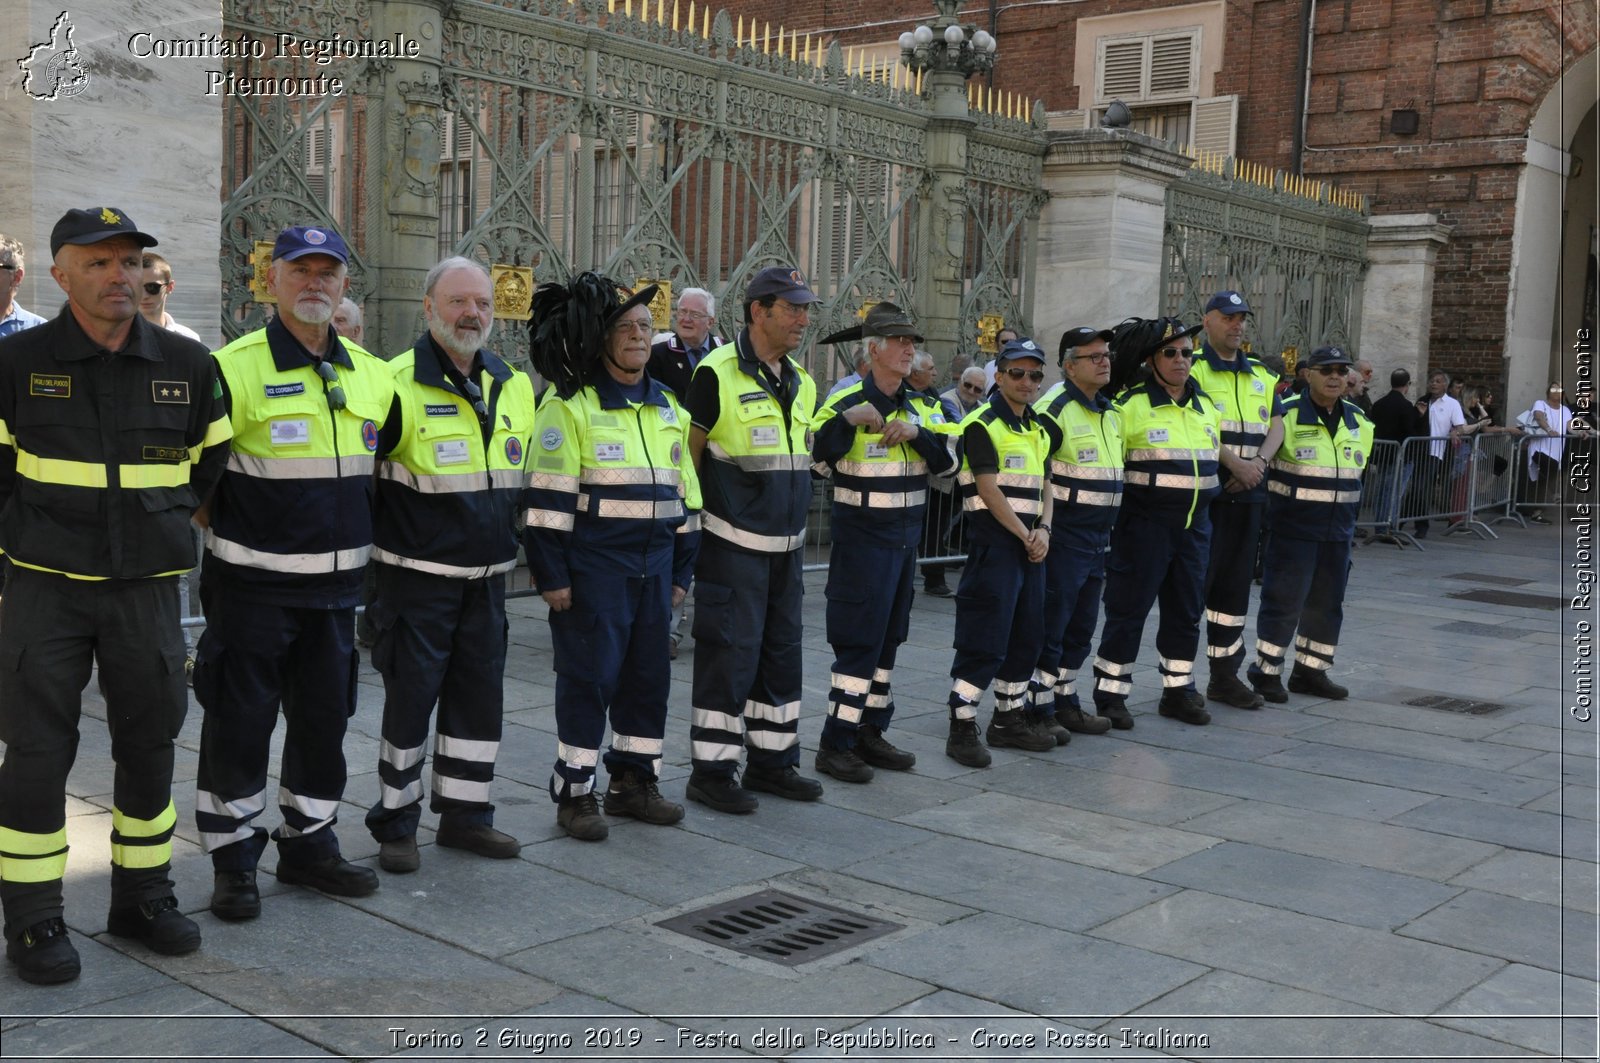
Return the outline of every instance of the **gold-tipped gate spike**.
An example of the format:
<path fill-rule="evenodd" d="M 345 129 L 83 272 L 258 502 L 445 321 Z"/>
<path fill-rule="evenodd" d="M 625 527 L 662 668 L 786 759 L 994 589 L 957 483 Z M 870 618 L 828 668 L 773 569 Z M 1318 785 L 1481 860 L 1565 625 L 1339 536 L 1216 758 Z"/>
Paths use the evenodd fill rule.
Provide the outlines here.
<path fill-rule="evenodd" d="M 658 25 L 665 25 L 665 7 L 664 9 L 665 0 L 657 0 L 656 21 Z"/>
<path fill-rule="evenodd" d="M 743 43 L 743 17 L 741 13 L 736 19 L 735 43 L 736 47 Z M 709 12 L 709 5 L 707 9 Z"/>
<path fill-rule="evenodd" d="M 919 69 L 916 73 L 916 91 L 919 96 L 922 94 L 923 88 L 923 71 Z"/>
<path fill-rule="evenodd" d="M 770 48 L 771 28 L 770 21 L 765 24 L 762 40 L 762 51 L 763 55 L 770 54 Z"/>
<path fill-rule="evenodd" d="M 680 23 L 679 19 L 680 15 L 679 4 L 679 0 L 673 0 L 672 19 L 672 30 L 676 35 L 680 30 Z"/>
<path fill-rule="evenodd" d="M 711 21 L 709 2 L 702 10 L 702 28 L 701 37 L 710 38 L 710 19 Z"/>

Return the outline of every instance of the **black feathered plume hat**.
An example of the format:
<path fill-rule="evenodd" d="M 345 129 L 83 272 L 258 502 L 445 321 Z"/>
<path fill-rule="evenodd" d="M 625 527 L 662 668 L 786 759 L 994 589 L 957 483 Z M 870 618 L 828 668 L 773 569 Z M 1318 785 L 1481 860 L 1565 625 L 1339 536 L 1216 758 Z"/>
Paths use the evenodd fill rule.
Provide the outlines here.
<path fill-rule="evenodd" d="M 566 284 L 546 283 L 538 286 L 533 296 L 529 326 L 531 335 L 530 361 L 534 369 L 553 386 L 558 396 L 566 399 L 591 382 L 599 371 L 607 329 L 620 316 L 636 306 L 651 302 L 659 288 L 652 283 L 636 293 L 603 275 L 587 270 Z"/>
<path fill-rule="evenodd" d="M 1151 355 L 1171 340 L 1194 335 L 1202 330 L 1202 325 L 1187 326 L 1177 317 L 1162 317 L 1153 319 L 1127 318 L 1113 329 L 1110 342 L 1112 365 L 1109 386 L 1112 394 L 1118 393 L 1137 382 L 1140 370 Z"/>

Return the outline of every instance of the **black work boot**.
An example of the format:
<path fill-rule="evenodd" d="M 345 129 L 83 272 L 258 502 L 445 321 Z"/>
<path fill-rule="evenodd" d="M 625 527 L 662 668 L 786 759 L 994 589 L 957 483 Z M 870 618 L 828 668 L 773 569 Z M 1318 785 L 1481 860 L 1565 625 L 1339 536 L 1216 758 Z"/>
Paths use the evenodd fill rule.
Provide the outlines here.
<path fill-rule="evenodd" d="M 1249 681 L 1254 690 L 1261 695 L 1266 702 L 1281 704 L 1288 702 L 1288 694 L 1283 685 L 1280 676 L 1275 674 L 1270 675 L 1252 670 L 1249 675 Z"/>
<path fill-rule="evenodd" d="M 860 784 L 870 782 L 874 775 L 873 769 L 864 759 L 856 749 L 819 748 L 815 760 L 815 767 L 817 771 L 845 782 Z"/>
<path fill-rule="evenodd" d="M 1125 699 L 1118 697 L 1096 705 L 1099 716 L 1109 720 L 1112 727 L 1119 730 L 1126 730 L 1134 728 L 1134 720 L 1127 708 Z"/>
<path fill-rule="evenodd" d="M 5 957 L 16 967 L 19 977 L 32 984 L 51 985 L 75 980 L 80 975 L 80 962 L 78 954 L 71 942 L 63 920 L 58 917 L 39 922 L 27 928 L 14 940 L 7 940 Z"/>
<path fill-rule="evenodd" d="M 655 825 L 670 825 L 681 821 L 684 815 L 684 807 L 666 799 L 660 792 L 657 780 L 642 771 L 622 771 L 612 775 L 605 797 L 604 808 L 607 815 L 631 817 Z"/>
<path fill-rule="evenodd" d="M 856 749 L 862 760 L 873 767 L 896 771 L 909 771 L 916 763 L 916 754 L 897 748 L 885 738 L 881 729 L 869 724 L 863 724 L 858 732 Z"/>
<path fill-rule="evenodd" d="M 1111 720 L 1102 716 L 1084 713 L 1078 706 L 1069 705 L 1058 710 L 1055 715 L 1056 720 L 1070 732 L 1095 735 L 1105 734 L 1113 725 Z"/>
<path fill-rule="evenodd" d="M 716 811 L 733 814 L 747 814 L 755 811 L 759 803 L 756 797 L 742 788 L 732 773 L 692 772 L 686 787 L 686 797 Z"/>
<path fill-rule="evenodd" d="M 1040 732 L 1033 727 L 1021 711 L 1013 710 L 1006 712 L 995 712 L 986 730 L 985 737 L 990 747 L 1007 747 L 1038 752 L 1054 749 L 1056 745 L 1055 737 Z"/>
<path fill-rule="evenodd" d="M 1205 693 L 1207 700 L 1220 702 L 1239 709 L 1252 710 L 1259 709 L 1263 703 L 1263 697 L 1240 680 L 1235 672 L 1212 672 Z"/>
<path fill-rule="evenodd" d="M 602 841 L 608 836 L 609 826 L 600 812 L 595 795 L 592 790 L 583 794 L 564 798 L 558 802 L 557 823 L 570 837 L 585 841 Z"/>
<path fill-rule="evenodd" d="M 1158 711 L 1161 716 L 1176 719 L 1191 725 L 1202 726 L 1210 722 L 1210 714 L 1204 709 L 1205 699 L 1194 688 L 1184 687 L 1173 687 L 1164 691 L 1159 703 Z"/>
<path fill-rule="evenodd" d="M 817 800 L 822 796 L 823 788 L 817 780 L 800 775 L 793 765 L 776 768 L 751 767 L 747 765 L 743 777 L 742 784 L 745 789 L 768 793 L 791 800 L 808 802 Z"/>
<path fill-rule="evenodd" d="M 984 768 L 989 766 L 992 760 L 991 755 L 979 736 L 976 719 L 953 719 L 950 724 L 950 729 L 945 749 L 946 755 L 964 766 L 975 768 Z"/>
<path fill-rule="evenodd" d="M 239 921 L 257 918 L 261 910 L 261 901 L 255 869 L 219 871 L 214 872 L 214 889 L 209 910 L 218 918 L 228 921 Z"/>
<path fill-rule="evenodd" d="M 1049 736 L 1057 746 L 1069 744 L 1071 735 L 1067 728 L 1058 721 L 1053 714 L 1048 712 L 1042 715 L 1029 717 L 1028 722 L 1038 733 Z"/>
<path fill-rule="evenodd" d="M 1349 696 L 1348 688 L 1332 682 L 1325 670 L 1305 668 L 1297 664 L 1290 675 L 1287 688 L 1290 692 L 1315 696 L 1333 700 L 1343 700 Z"/>

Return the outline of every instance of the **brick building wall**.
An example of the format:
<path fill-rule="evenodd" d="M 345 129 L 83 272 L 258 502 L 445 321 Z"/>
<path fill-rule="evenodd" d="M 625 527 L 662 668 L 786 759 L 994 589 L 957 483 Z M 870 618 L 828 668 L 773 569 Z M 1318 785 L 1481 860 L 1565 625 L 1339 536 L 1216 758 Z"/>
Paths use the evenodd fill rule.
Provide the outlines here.
<path fill-rule="evenodd" d="M 1590 0 L 1317 0 L 1302 172 L 1368 195 L 1374 213 L 1436 212 L 1454 233 L 1437 260 L 1430 362 L 1482 381 L 1501 382 L 1518 180 L 1530 118 L 1566 69 L 1596 46 L 1596 7 Z M 1240 158 L 1293 171 L 1299 100 L 1300 34 L 1305 0 L 1232 0 L 1227 9 L 1224 60 L 1213 91 L 1240 95 L 1237 153 Z M 1000 45 L 992 85 L 1042 100 L 1049 111 L 1082 107 L 1073 64 L 1077 19 L 1177 6 L 1160 0 L 1101 0 L 1008 9 L 1002 0 L 996 25 L 987 4 L 963 4 L 961 17 L 995 33 Z M 844 46 L 883 43 L 935 14 L 927 0 L 732 0 L 729 12 L 820 32 Z M 1390 113 L 1403 106 L 1418 110 L 1421 124 L 1415 136 L 1390 133 Z"/>

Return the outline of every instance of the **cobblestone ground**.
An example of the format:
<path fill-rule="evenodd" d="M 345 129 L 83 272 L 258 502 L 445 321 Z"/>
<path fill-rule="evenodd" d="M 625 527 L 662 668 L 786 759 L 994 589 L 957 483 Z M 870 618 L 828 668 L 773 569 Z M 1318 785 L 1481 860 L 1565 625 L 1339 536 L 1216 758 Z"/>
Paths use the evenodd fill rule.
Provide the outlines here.
<path fill-rule="evenodd" d="M 555 747 L 549 632 L 537 599 L 515 602 L 496 822 L 525 841 L 521 859 L 496 863 L 437 848 L 425 814 L 420 872 L 389 876 L 371 899 L 338 901 L 262 878 L 265 911 L 256 923 L 224 924 L 205 912 L 211 877 L 191 820 L 200 713 L 194 708 L 180 738 L 175 874 L 180 902 L 206 934 L 198 954 L 170 960 L 105 936 L 112 768 L 100 701 L 91 682 L 69 801 L 68 919 L 84 961 L 79 982 L 47 990 L 0 973 L 0 1057 L 130 1059 L 466 1058 L 703 1059 L 753 1056 L 883 1058 L 1592 1058 L 1596 1051 L 1596 725 L 1570 715 L 1587 611 L 1573 608 L 1572 529 L 1502 527 L 1497 542 L 1433 536 L 1422 553 L 1380 545 L 1357 551 L 1335 678 L 1353 691 L 1339 703 L 1300 697 L 1255 713 L 1213 705 L 1213 725 L 1197 729 L 1155 716 L 1154 652 L 1148 641 L 1134 678 L 1137 727 L 1039 754 L 997 750 L 989 770 L 966 770 L 943 756 L 953 602 L 919 598 L 897 675 L 895 740 L 919 755 L 915 770 L 856 787 L 829 780 L 821 803 L 801 806 L 765 796 L 755 816 L 725 817 L 693 804 L 677 829 L 615 820 L 607 843 L 585 845 L 560 836 L 546 789 Z M 675 914 L 771 888 L 897 924 L 891 933 L 790 966 L 659 927 Z M 376 863 L 361 815 L 375 795 L 382 684 L 368 668 L 346 749 L 352 773 L 338 832 L 351 859 Z M 810 771 L 832 660 L 822 636 L 822 574 L 808 582 L 803 766 Z M 692 641 L 675 665 L 663 790 L 680 801 L 686 774 Z M 1479 715 L 1407 704 L 1430 694 L 1499 706 Z"/>

